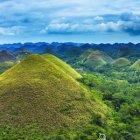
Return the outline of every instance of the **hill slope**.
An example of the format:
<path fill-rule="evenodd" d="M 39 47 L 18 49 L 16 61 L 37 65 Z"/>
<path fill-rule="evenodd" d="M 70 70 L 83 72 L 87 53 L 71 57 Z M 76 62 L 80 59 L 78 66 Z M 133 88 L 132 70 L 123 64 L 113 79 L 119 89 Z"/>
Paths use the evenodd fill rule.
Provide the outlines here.
<path fill-rule="evenodd" d="M 0 62 L 10 61 L 11 62 L 17 62 L 17 59 L 11 54 L 7 51 L 0 51 Z"/>
<path fill-rule="evenodd" d="M 126 58 L 119 58 L 115 60 L 111 63 L 115 66 L 120 67 L 126 66 L 131 64 L 131 62 Z"/>
<path fill-rule="evenodd" d="M 45 59 L 39 55 L 31 55 L 23 61 L 4 73 L 0 77 L 0 125 L 2 126 L 9 125 L 15 127 L 20 127 L 24 126 L 28 124 L 35 124 L 43 131 L 51 133 L 55 132 L 63 128 L 67 129 L 73 127 L 77 127 L 82 125 L 88 122 L 93 114 L 98 112 L 102 112 L 102 114 L 106 114 L 107 110 L 106 106 L 97 101 L 90 100 L 90 96 L 88 92 L 80 86 L 80 84 L 70 76 L 67 74 L 59 67 L 49 60 Z"/>
<path fill-rule="evenodd" d="M 140 59 L 138 59 L 131 67 L 131 68 L 136 69 L 140 69 Z"/>
<path fill-rule="evenodd" d="M 76 72 L 76 71 L 63 61 L 56 57 L 50 54 L 46 54 L 42 56 L 47 60 L 49 60 L 59 67 L 66 73 L 70 75 L 72 77 L 76 79 L 76 78 L 80 78 L 82 76 L 80 74 Z"/>

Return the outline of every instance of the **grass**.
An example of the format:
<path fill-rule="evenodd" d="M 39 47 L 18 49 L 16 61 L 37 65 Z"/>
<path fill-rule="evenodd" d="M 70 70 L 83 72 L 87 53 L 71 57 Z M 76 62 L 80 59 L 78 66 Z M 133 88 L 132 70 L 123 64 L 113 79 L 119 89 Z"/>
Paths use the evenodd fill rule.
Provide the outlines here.
<path fill-rule="evenodd" d="M 113 59 L 105 53 L 101 51 L 89 49 L 89 50 L 85 52 L 85 53 L 81 55 L 80 60 L 81 62 L 81 58 L 83 60 L 83 64 L 87 66 L 92 67 L 100 66 L 105 64 L 110 63 L 114 60 Z"/>
<path fill-rule="evenodd" d="M 133 69 L 139 70 L 140 68 L 140 59 L 139 59 L 130 67 Z"/>
<path fill-rule="evenodd" d="M 63 61 L 53 55 L 49 54 L 46 54 L 42 56 L 47 60 L 49 60 L 59 67 L 66 73 L 75 79 L 80 78 L 81 78 L 81 75 L 74 70 L 71 66 L 67 64 Z"/>
<path fill-rule="evenodd" d="M 115 60 L 114 60 L 112 64 L 117 67 L 121 67 L 130 65 L 132 63 L 126 58 L 119 58 Z"/>
<path fill-rule="evenodd" d="M 14 128 L 21 128 L 27 125 L 36 124 L 40 131 L 45 132 L 49 134 L 55 133 L 62 129 L 76 128 L 88 123 L 93 115 L 100 112 L 104 115 L 108 112 L 107 107 L 102 103 L 97 100 L 90 100 L 90 93 L 83 87 L 71 76 L 71 72 L 65 72 L 70 71 L 71 67 L 68 71 L 61 66 L 66 65 L 66 64 L 58 60 L 56 64 L 54 60 L 53 61 L 53 56 L 49 56 L 49 60 L 43 56 L 37 55 L 31 55 L 23 61 L 10 69 L 4 73 L 0 77 L 0 126 L 10 125 Z M 55 61 L 57 59 L 54 57 Z"/>

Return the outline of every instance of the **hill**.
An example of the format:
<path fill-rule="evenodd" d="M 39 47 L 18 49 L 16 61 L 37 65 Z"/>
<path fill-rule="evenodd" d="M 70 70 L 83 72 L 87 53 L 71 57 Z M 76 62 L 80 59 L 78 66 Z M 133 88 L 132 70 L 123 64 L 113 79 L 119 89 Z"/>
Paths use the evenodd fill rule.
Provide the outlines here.
<path fill-rule="evenodd" d="M 84 53 L 80 56 L 80 60 L 83 65 L 85 65 L 89 67 L 93 67 L 100 66 L 105 64 L 110 63 L 114 60 L 113 59 L 105 53 L 101 51 L 97 50 L 90 49 Z"/>
<path fill-rule="evenodd" d="M 131 62 L 126 58 L 122 58 L 124 57 L 120 58 L 119 58 L 113 61 L 112 64 L 117 67 L 121 67 L 126 66 L 131 64 Z"/>
<path fill-rule="evenodd" d="M 137 69 L 140 69 L 140 59 L 138 59 L 131 67 L 131 68 L 139 70 Z"/>
<path fill-rule="evenodd" d="M 27 50 L 25 50 L 21 48 L 20 48 L 18 49 L 14 52 L 14 54 L 18 60 L 22 60 L 29 56 L 30 55 L 32 54 Z"/>
<path fill-rule="evenodd" d="M 94 101 L 90 99 L 90 95 L 77 81 L 64 71 L 64 69 L 59 66 L 63 63 L 55 65 L 54 60 L 44 58 L 43 56 L 37 55 L 31 55 L 23 61 L 4 73 L 0 77 L 0 127 L 7 125 L 20 128 L 28 124 L 33 125 L 31 124 L 36 124 L 40 129 L 40 131 L 44 131 L 48 133 L 48 134 L 56 132 L 61 129 L 65 129 L 76 128 L 85 124 L 97 113 L 104 115 L 107 113 L 107 107 L 99 101 L 94 99 Z"/>
<path fill-rule="evenodd" d="M 0 51 L 0 62 L 10 61 L 11 62 L 17 62 L 18 61 L 12 54 L 7 51 L 3 50 L 4 51 Z"/>
<path fill-rule="evenodd" d="M 68 74 L 75 79 L 79 78 L 82 76 L 74 70 L 71 66 L 67 64 L 63 61 L 53 55 L 49 54 L 44 54 L 43 56 L 46 60 L 50 60 L 52 62 L 60 68 L 66 73 Z"/>
<path fill-rule="evenodd" d="M 0 64 L 0 74 L 7 70 L 8 69 L 15 65 L 15 63 L 14 62 L 6 61 L 1 63 Z"/>

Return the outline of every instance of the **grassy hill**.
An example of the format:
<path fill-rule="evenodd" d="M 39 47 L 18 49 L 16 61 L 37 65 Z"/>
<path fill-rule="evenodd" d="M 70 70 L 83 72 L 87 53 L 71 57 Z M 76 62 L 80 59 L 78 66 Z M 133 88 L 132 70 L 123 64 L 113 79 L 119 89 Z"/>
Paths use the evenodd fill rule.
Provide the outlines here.
<path fill-rule="evenodd" d="M 106 106 L 102 103 L 97 100 L 90 100 L 90 93 L 86 90 L 73 78 L 72 78 L 71 74 L 64 72 L 71 70 L 66 70 L 62 67 L 63 63 L 59 62 L 59 58 L 56 64 L 55 63 L 52 56 L 49 55 L 45 56 L 35 55 L 31 55 L 23 61 L 4 73 L 0 77 L 0 125 L 1 127 L 6 125 L 11 126 L 17 128 L 21 128 L 27 125 L 35 124 L 40 130 L 49 134 L 59 131 L 61 128 L 66 130 L 72 128 L 76 128 L 88 123 L 93 116 L 97 113 L 104 115 L 106 114 L 108 110 Z"/>
<path fill-rule="evenodd" d="M 126 66 L 131 64 L 131 62 L 126 58 L 119 58 L 115 60 L 112 62 L 113 65 L 117 67 L 121 67 Z"/>
<path fill-rule="evenodd" d="M 131 67 L 131 68 L 139 70 L 137 69 L 140 69 L 140 59 L 138 59 Z"/>
<path fill-rule="evenodd" d="M 46 54 L 42 56 L 47 60 L 49 60 L 59 67 L 66 73 L 68 74 L 75 79 L 79 78 L 82 76 L 74 70 L 71 66 L 67 64 L 63 61 L 53 55 L 49 54 Z"/>
<path fill-rule="evenodd" d="M 4 51 L 0 51 L 0 63 L 7 61 L 16 62 L 17 62 L 17 60 L 12 54 L 7 51 L 3 50 Z"/>
<path fill-rule="evenodd" d="M 80 62 L 84 65 L 89 67 L 93 67 L 100 66 L 105 64 L 110 63 L 114 60 L 113 59 L 105 53 L 101 51 L 97 50 L 89 49 L 89 50 L 85 52 L 85 53 L 80 56 Z"/>

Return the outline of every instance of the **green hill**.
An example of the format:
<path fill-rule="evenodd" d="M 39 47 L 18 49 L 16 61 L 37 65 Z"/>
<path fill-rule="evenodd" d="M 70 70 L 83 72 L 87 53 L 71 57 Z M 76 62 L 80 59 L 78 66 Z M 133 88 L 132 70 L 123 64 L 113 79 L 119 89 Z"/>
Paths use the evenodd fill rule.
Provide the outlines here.
<path fill-rule="evenodd" d="M 84 65 L 89 67 L 93 67 L 100 66 L 105 64 L 110 63 L 114 60 L 113 59 L 105 53 L 101 51 L 97 50 L 89 49 L 89 50 L 85 52 L 85 53 L 80 56 L 80 62 Z"/>
<path fill-rule="evenodd" d="M 47 60 L 49 60 L 59 67 L 66 73 L 68 74 L 75 79 L 79 78 L 82 76 L 78 73 L 70 66 L 63 61 L 53 55 L 49 54 L 45 54 L 45 55 L 42 56 Z"/>
<path fill-rule="evenodd" d="M 104 115 L 107 113 L 107 108 L 105 105 L 94 99 L 94 101 L 90 99 L 90 94 L 73 78 L 68 73 L 64 72 L 64 69 L 60 66 L 62 63 L 56 65 L 52 59 L 52 55 L 49 59 L 39 55 L 31 55 L 23 61 L 4 73 L 0 77 L 0 126 L 9 126 L 21 128 L 29 124 L 30 125 L 34 124 L 38 126 L 41 132 L 42 131 L 48 132 L 48 134 L 56 132 L 62 129 L 66 130 L 72 128 L 76 128 L 85 124 L 97 113 Z"/>
<path fill-rule="evenodd" d="M 4 51 L 0 51 L 0 63 L 7 61 L 15 62 L 19 61 L 13 56 L 15 55 L 13 55 L 7 51 L 3 50 Z"/>
<path fill-rule="evenodd" d="M 137 69 L 140 69 L 140 59 L 138 59 L 131 67 L 131 68 L 139 70 Z"/>
<path fill-rule="evenodd" d="M 119 58 L 115 60 L 111 63 L 115 66 L 118 67 L 120 67 L 127 66 L 131 64 L 131 62 L 126 58 Z"/>

